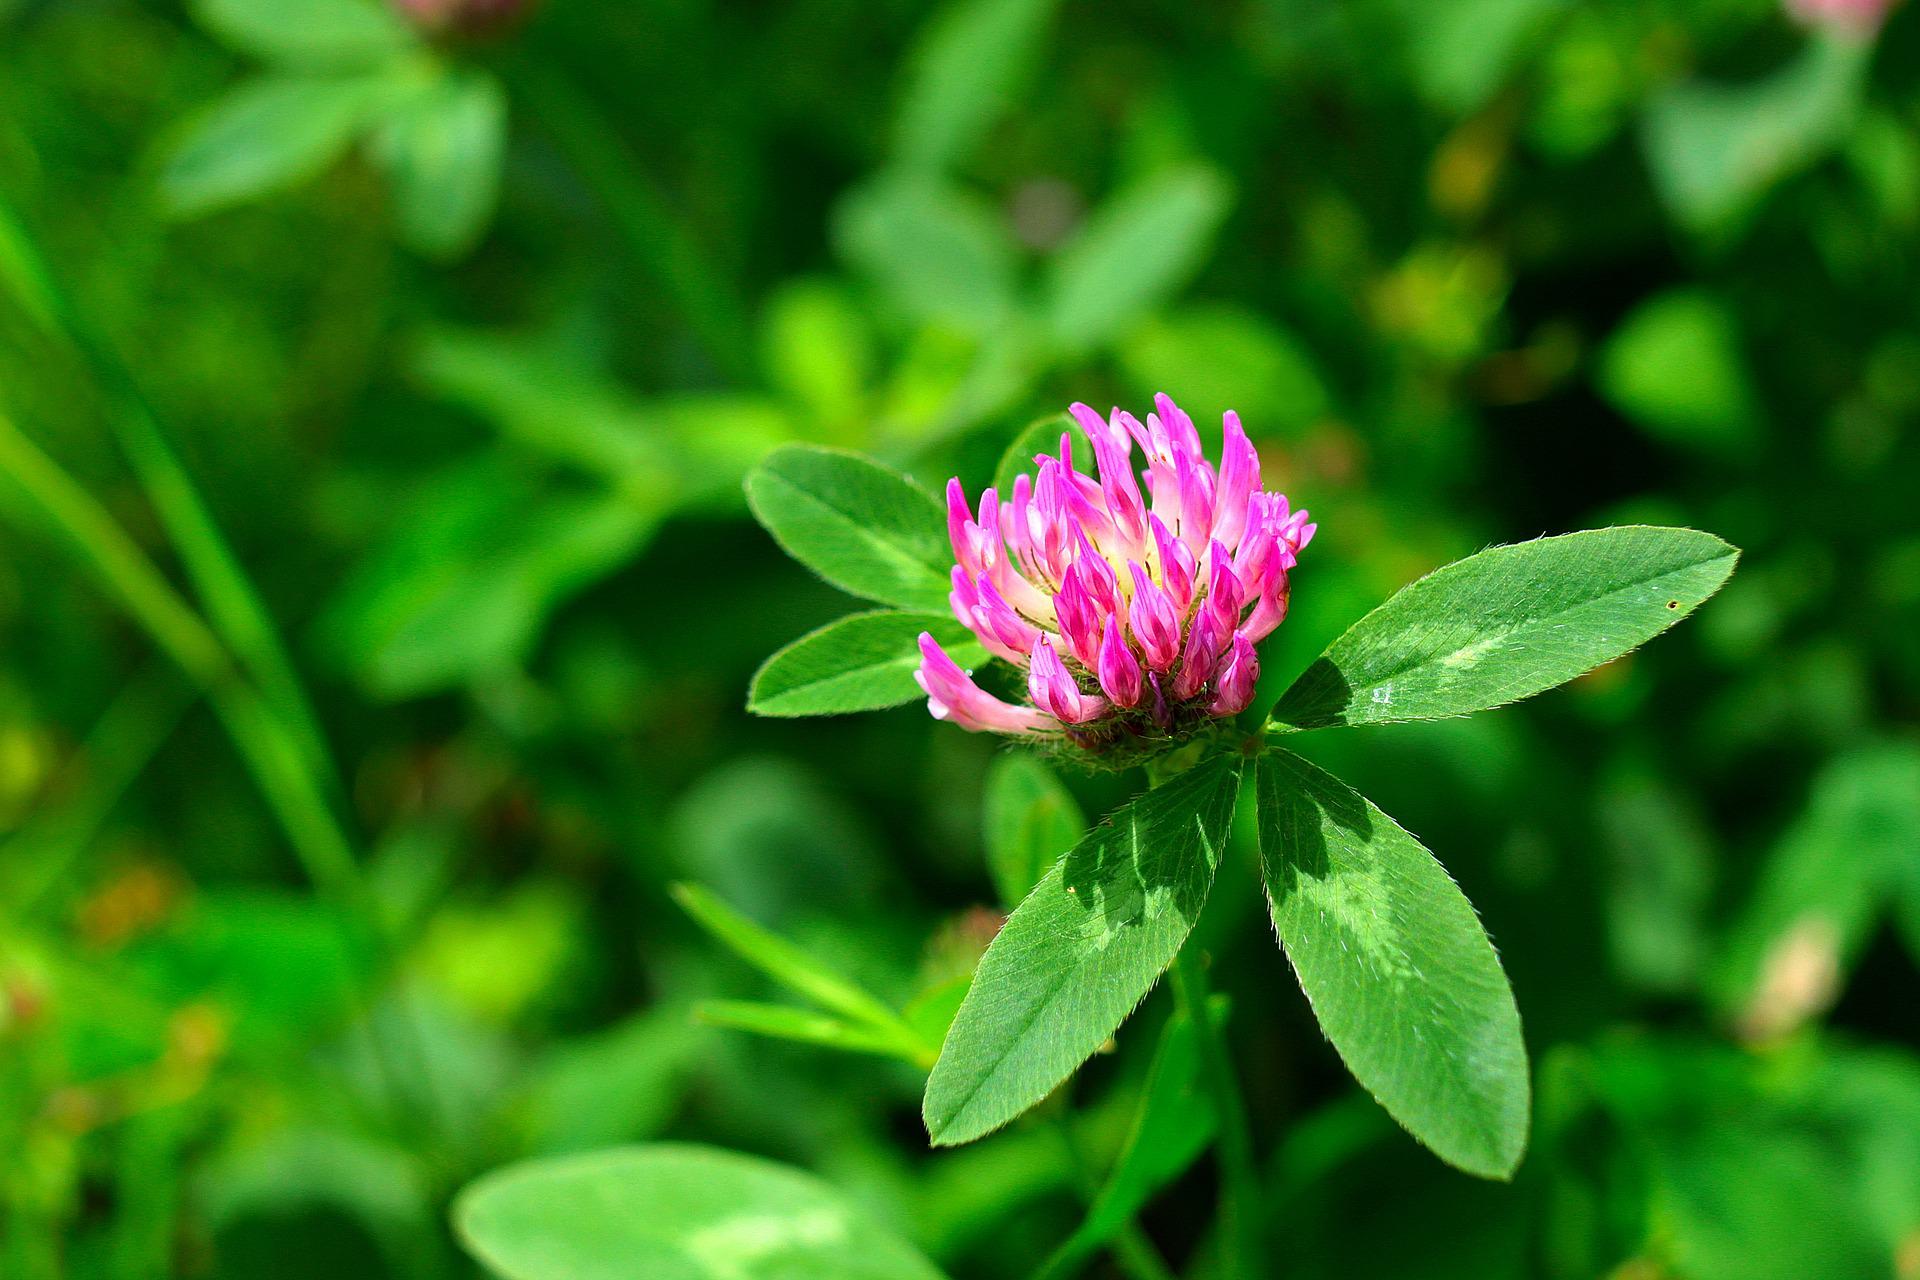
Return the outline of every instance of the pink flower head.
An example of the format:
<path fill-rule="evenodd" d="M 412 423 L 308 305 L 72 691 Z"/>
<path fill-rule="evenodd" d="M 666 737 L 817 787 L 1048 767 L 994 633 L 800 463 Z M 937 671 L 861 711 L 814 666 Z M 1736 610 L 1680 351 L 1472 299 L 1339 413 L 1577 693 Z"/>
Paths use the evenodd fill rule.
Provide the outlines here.
<path fill-rule="evenodd" d="M 1184 736 L 1209 720 L 1234 716 L 1250 704 L 1259 668 L 1255 645 L 1285 619 L 1291 573 L 1317 528 L 1280 493 L 1262 490 L 1260 460 L 1235 413 L 1225 415 L 1220 466 L 1207 461 L 1192 419 L 1163 394 L 1144 421 L 1118 409 L 1105 418 L 1082 403 L 1070 410 L 1084 438 L 1077 461 L 1074 432 L 1062 434 L 1057 453 L 1036 456 L 1034 473 L 1016 478 L 1005 501 L 992 489 L 982 492 L 976 517 L 957 478 L 947 486 L 949 529 L 954 552 L 952 611 L 992 655 L 1018 669 L 1030 705 L 1015 706 L 982 690 L 929 636 L 922 636 L 919 680 L 934 715 L 971 730 L 1035 736 L 1060 735 L 1091 749 Z"/>

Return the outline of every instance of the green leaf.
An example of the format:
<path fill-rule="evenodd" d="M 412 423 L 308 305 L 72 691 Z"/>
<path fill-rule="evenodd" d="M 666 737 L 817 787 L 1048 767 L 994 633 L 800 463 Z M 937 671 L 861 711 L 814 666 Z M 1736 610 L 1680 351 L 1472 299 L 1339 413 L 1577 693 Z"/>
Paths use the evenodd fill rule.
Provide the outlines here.
<path fill-rule="evenodd" d="M 955 0 L 928 22 L 909 58 L 909 80 L 895 128 L 894 154 L 906 166 L 927 170 L 942 170 L 964 160 L 1025 90 L 1036 69 L 1057 0 Z"/>
<path fill-rule="evenodd" d="M 644 505 L 671 504 L 677 509 L 740 501 L 740 480 L 774 447 L 792 437 L 793 425 L 769 398 L 728 392 L 691 392 L 645 401 L 634 396 L 591 360 L 549 338 L 443 328 L 430 331 L 418 342 L 411 370 L 431 391 L 491 422 L 505 438 L 602 481 L 606 487 Z"/>
<path fill-rule="evenodd" d="M 1043 762 L 1023 752 L 998 756 L 988 772 L 983 803 L 983 821 L 987 862 L 1002 904 L 1011 909 L 1027 896 L 1049 869 L 1087 833 L 1086 818 L 1069 791 Z"/>
<path fill-rule="evenodd" d="M 834 972 L 791 943 L 741 915 L 704 888 L 684 882 L 670 887 L 674 899 L 702 928 L 768 977 L 824 1008 L 867 1026 L 906 1030 L 898 1015 L 888 1006 L 847 979 Z"/>
<path fill-rule="evenodd" d="M 1329 416 L 1332 398 L 1309 353 L 1295 337 L 1258 314 L 1234 306 L 1206 304 L 1148 317 L 1122 338 L 1117 354 L 1128 375 L 1141 387 L 1174 390 L 1179 403 L 1199 422 L 1214 421 L 1227 409 L 1237 410 L 1252 430 L 1297 433 Z"/>
<path fill-rule="evenodd" d="M 1812 1122 L 1795 1126 L 1803 1133 L 1816 1132 L 1829 1125 L 1843 1135 L 1849 1147 L 1840 1195 L 1862 1223 L 1879 1235 L 1883 1244 L 1905 1240 L 1914 1226 L 1913 1206 L 1920 1205 L 1920 1067 L 1908 1052 L 1887 1048 L 1864 1047 L 1850 1051 L 1830 1044 L 1818 1071 L 1806 1084 Z M 1766 1055 L 1747 1055 L 1765 1081 Z"/>
<path fill-rule="evenodd" d="M 849 191 L 834 213 L 833 235 L 840 254 L 873 284 L 911 322 L 940 325 L 980 338 L 1004 323 L 1014 308 L 1017 248 L 998 213 L 970 194 L 928 177 L 889 173 Z"/>
<path fill-rule="evenodd" d="M 416 37 L 392 6 L 373 0 L 194 0 L 190 8 L 199 24 L 234 49 L 263 59 L 303 65 L 344 67 L 378 62 L 417 45 Z"/>
<path fill-rule="evenodd" d="M 1770 1280 L 1898 1274 L 1891 1262 L 1912 1230 L 1920 1197 L 1920 1076 L 1909 1055 L 1887 1049 L 1850 1049 L 1839 1039 L 1805 1039 L 1780 1052 L 1754 1053 L 1698 1036 L 1641 1032 L 1603 1037 L 1542 1065 L 1542 1106 L 1543 1134 L 1550 1104 L 1575 1139 L 1554 1179 L 1588 1205 L 1629 1210 L 1610 1231 L 1594 1218 L 1568 1241 L 1578 1252 L 1561 1256 L 1599 1262 L 1617 1257 L 1625 1240 L 1661 1274 L 1700 1280 Z M 1577 1267 L 1579 1274 L 1600 1274 L 1606 1265 Z"/>
<path fill-rule="evenodd" d="M 203 893 L 162 932 L 147 940 L 132 958 L 143 984 L 183 1003 L 193 999 L 216 999 L 226 1012 L 228 1041 L 238 1050 L 250 1053 L 298 1042 L 316 1029 L 349 1018 L 369 965 L 365 942 L 330 906 L 275 890 L 231 888 Z"/>
<path fill-rule="evenodd" d="M 158 181 L 162 207 L 174 218 L 194 217 L 296 185 L 318 174 L 341 155 L 392 87 L 384 78 L 363 76 L 272 75 L 248 81 L 218 100 L 192 123 L 169 153 Z"/>
<path fill-rule="evenodd" d="M 1397 722 L 1461 715 L 1522 699 L 1565 682 L 1624 654 L 1673 625 L 1715 592 L 1733 570 L 1739 551 L 1712 535 L 1688 529 L 1630 526 L 1587 531 L 1487 550 L 1439 569 L 1405 588 L 1354 625 L 1293 683 L 1272 713 L 1275 722 L 1297 728 Z"/>
<path fill-rule="evenodd" d="M 920 1039 L 925 1049 L 925 1061 L 928 1065 L 936 1057 L 972 981 L 972 973 L 968 972 L 947 979 L 915 996 L 902 1010 L 902 1018 Z"/>
<path fill-rule="evenodd" d="M 921 660 L 916 638 L 923 632 L 931 633 L 964 669 L 986 660 L 986 652 L 951 615 L 878 611 L 847 616 L 805 635 L 772 655 L 753 677 L 747 708 L 757 715 L 791 717 L 841 714 L 899 706 L 924 695 L 912 677 Z"/>
<path fill-rule="evenodd" d="M 496 675 L 527 660 L 550 614 L 565 598 L 641 551 L 663 516 L 666 494 L 650 501 L 637 494 L 609 496 L 544 483 L 527 468 L 490 455 L 437 476 L 396 519 L 393 533 L 358 566 L 321 619 L 324 643 L 336 663 L 351 672 L 373 693 L 388 698 L 412 697 Z"/>
<path fill-rule="evenodd" d="M 1078 1229 L 1062 1243 L 1043 1269 L 1043 1274 L 1062 1275 L 1113 1237 L 1163 1188 L 1179 1177 L 1212 1142 L 1218 1118 L 1211 1096 L 1203 1086 L 1200 1038 L 1192 1021 L 1182 1011 L 1169 1018 L 1163 1029 L 1125 1145 Z M 1227 1014 L 1227 998 L 1215 995 L 1207 1004 L 1215 1026 L 1224 1026 Z"/>
<path fill-rule="evenodd" d="M 900 474 L 857 454 L 815 446 L 793 445 L 776 450 L 746 478 L 746 493 L 754 515 L 788 554 L 842 590 L 889 605 L 935 612 L 946 610 L 952 559 L 942 509 L 932 496 Z"/>
<path fill-rule="evenodd" d="M 1036 419 L 1021 430 L 1009 444 L 995 469 L 994 484 L 1003 501 L 1010 497 L 1016 477 L 1022 474 L 1033 475 L 1036 470 L 1036 456 L 1058 454 L 1060 435 L 1070 432 L 1078 440 L 1084 440 L 1084 433 L 1067 413 L 1055 413 Z"/>
<path fill-rule="evenodd" d="M 804 278 L 784 283 L 766 303 L 760 328 L 762 363 L 769 385 L 784 398 L 805 407 L 816 421 L 836 431 L 871 431 L 862 414 L 877 361 L 869 316 L 845 284 Z"/>
<path fill-rule="evenodd" d="M 1074 846 L 1012 914 L 984 956 L 928 1082 L 922 1111 L 935 1145 L 952 1145 L 982 1137 L 1040 1101 L 1108 1039 L 1170 963 L 1191 930 L 1211 887 L 1226 836 L 1240 777 L 1239 757 L 1218 757 L 1133 800 Z"/>
<path fill-rule="evenodd" d="M 532 1066 L 521 1107 L 527 1151 L 547 1155 L 592 1149 L 656 1135 L 672 1121 L 689 1080 L 707 1060 L 712 1037 L 688 1018 L 685 1006 L 657 1003 L 643 1012 L 587 1037 L 563 1041 L 546 1048 Z"/>
<path fill-rule="evenodd" d="M 207 1153 L 195 1177 L 197 1217 L 211 1240 L 227 1244 L 251 1236 L 257 1238 L 292 1216 L 319 1213 L 346 1227 L 345 1238 L 368 1238 L 396 1251 L 436 1230 L 431 1178 L 421 1151 L 403 1142 L 354 1130 L 348 1122 L 292 1115 L 242 1142 L 227 1143 Z M 177 1175 L 177 1160 L 143 1170 L 141 1156 L 155 1154 L 150 1143 L 136 1140 L 113 1164 L 147 1185 L 116 1187 L 116 1216 L 127 1213 L 125 1196 L 170 1195 L 165 1189 Z M 155 1236 L 165 1239 L 168 1216 L 163 1211 L 155 1224 Z M 155 1269 L 166 1271 L 164 1248 L 153 1256 Z M 242 1246 L 241 1258 L 267 1256 Z"/>
<path fill-rule="evenodd" d="M 702 775 L 682 792 L 667 813 L 662 845 L 673 851 L 673 865 L 747 916 L 772 928 L 792 927 L 864 909 L 897 871 L 883 866 L 878 837 L 837 785 L 830 784 L 815 768 L 790 756 L 735 756 Z M 825 757 L 816 763 L 829 767 L 837 762 Z"/>
<path fill-rule="evenodd" d="M 1566 0 L 1458 0 L 1452 4 L 1434 7 L 1417 0 L 1403 0 L 1404 19 L 1408 28 L 1407 48 L 1414 82 L 1426 99 L 1451 114 L 1464 115 L 1478 108 L 1498 91 L 1518 60 L 1538 46 L 1534 37 Z"/>
<path fill-rule="evenodd" d="M 1519 1018 L 1505 974 L 1468 900 L 1427 849 L 1357 792 L 1295 755 L 1275 748 L 1256 765 L 1256 798 L 1263 871 L 1275 927 L 1317 1018 L 1351 1072 L 1398 1122 L 1445 1161 L 1477 1176 L 1506 1179 L 1518 1165 L 1528 1135 L 1529 1077 Z"/>
<path fill-rule="evenodd" d="M 712 1000 L 700 1002 L 695 1011 L 699 1020 L 714 1026 L 841 1051 L 900 1058 L 923 1065 L 928 1051 L 915 1040 L 879 1032 L 868 1026 L 851 1024 L 830 1015 L 795 1007 L 736 1000 Z"/>
<path fill-rule="evenodd" d="M 497 197 L 506 130 L 506 99 L 497 79 L 475 71 L 455 71 L 436 77 L 432 83 L 394 105 L 373 136 L 372 151 L 392 184 L 402 238 L 414 250 L 435 258 L 451 258 L 472 247 L 491 217 Z"/>
<path fill-rule="evenodd" d="M 563 975 L 572 976 L 581 962 L 582 923 L 580 897 L 557 882 L 523 878 L 503 893 L 478 902 L 450 902 L 439 906 L 415 943 L 409 960 L 413 970 L 451 1007 L 491 1025 L 506 1025 L 521 1017 L 539 999 L 556 988 Z"/>
<path fill-rule="evenodd" d="M 1756 1113 L 1669 1128 L 1647 1154 L 1662 1228 L 1658 1247 L 1667 1273 L 1708 1280 L 1796 1280 L 1808 1276 L 1867 1276 L 1885 1273 L 1889 1252 L 1862 1220 L 1861 1208 L 1850 1193 L 1857 1169 L 1816 1124 L 1781 1124 L 1760 1107 Z"/>
<path fill-rule="evenodd" d="M 1920 214 L 1920 140 L 1914 139 L 1898 117 L 1884 108 L 1868 107 L 1846 142 L 1845 155 L 1849 167 L 1872 199 L 1873 216 L 1887 225 L 1910 229 Z"/>
<path fill-rule="evenodd" d="M 1067 352 L 1083 352 L 1119 336 L 1140 316 L 1166 300 L 1196 273 L 1229 206 L 1229 187 L 1214 169 L 1190 164 L 1148 178 L 1102 204 L 1052 262 L 1047 281 L 1045 308 L 1050 333 Z"/>
<path fill-rule="evenodd" d="M 1647 105 L 1642 136 L 1654 185 L 1677 221 L 1695 231 L 1715 231 L 1738 221 L 1776 182 L 1820 157 L 1847 136 L 1863 95 L 1873 42 L 1838 35 L 1811 39 L 1797 59 L 1768 78 L 1737 86 L 1683 81 L 1653 96 Z"/>
<path fill-rule="evenodd" d="M 1626 980 L 1653 991 L 1674 995 L 1689 993 L 1696 981 L 1708 944 L 1707 917 L 1713 893 L 1716 850 L 1691 796 L 1648 770 L 1634 769 L 1604 782 L 1594 804 L 1603 847 L 1608 854 L 1605 901 L 1609 943 L 1615 969 Z"/>
<path fill-rule="evenodd" d="M 1920 963 L 1920 855 L 1912 855 L 1907 858 L 1896 889 L 1895 920 L 1903 936 L 1909 957 Z"/>
<path fill-rule="evenodd" d="M 1600 358 L 1597 383 L 1609 402 L 1652 435 L 1676 444 L 1722 453 L 1743 453 L 1755 443 L 1758 404 L 1741 355 L 1738 328 L 1731 309 L 1712 294 L 1696 289 L 1679 289 L 1660 294 L 1637 307 L 1607 341 Z"/>
<path fill-rule="evenodd" d="M 757 1158 L 690 1144 L 652 1144 L 521 1163 L 488 1174 L 463 1190 L 452 1209 L 455 1227 L 466 1248 L 503 1280 L 738 1280 L 749 1276 L 801 1280 L 940 1280 L 938 1271 L 911 1247 L 866 1219 L 834 1189 L 811 1175 Z"/>
<path fill-rule="evenodd" d="M 611 489 L 651 493 L 661 489 L 658 464 L 663 448 L 655 406 L 638 400 L 586 361 L 561 354 L 532 338 L 471 330 L 435 327 L 416 338 L 408 369 L 429 393 L 472 412 L 498 429 L 502 437 L 604 482 Z"/>

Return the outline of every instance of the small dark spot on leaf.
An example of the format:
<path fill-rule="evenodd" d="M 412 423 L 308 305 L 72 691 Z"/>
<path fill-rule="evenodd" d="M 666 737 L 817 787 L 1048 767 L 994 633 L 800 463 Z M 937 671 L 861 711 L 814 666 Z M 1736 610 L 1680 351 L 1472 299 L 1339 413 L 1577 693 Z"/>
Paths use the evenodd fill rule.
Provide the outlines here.
<path fill-rule="evenodd" d="M 1667 608 L 1671 610 L 1676 610 L 1679 608 L 1680 602 L 1676 600 L 1670 600 L 1667 604 Z"/>

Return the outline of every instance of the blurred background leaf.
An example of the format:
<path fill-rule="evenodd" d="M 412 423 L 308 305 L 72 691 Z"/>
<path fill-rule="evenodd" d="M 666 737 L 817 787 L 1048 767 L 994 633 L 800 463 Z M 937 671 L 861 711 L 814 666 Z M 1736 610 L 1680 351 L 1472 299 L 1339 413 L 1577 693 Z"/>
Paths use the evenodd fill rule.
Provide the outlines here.
<path fill-rule="evenodd" d="M 380 74 L 311 75 L 275 74 L 244 83 L 204 113 L 177 143 L 161 177 L 160 198 L 167 211 L 178 217 L 194 216 L 287 188 L 313 177 L 339 157 L 397 86 Z"/>

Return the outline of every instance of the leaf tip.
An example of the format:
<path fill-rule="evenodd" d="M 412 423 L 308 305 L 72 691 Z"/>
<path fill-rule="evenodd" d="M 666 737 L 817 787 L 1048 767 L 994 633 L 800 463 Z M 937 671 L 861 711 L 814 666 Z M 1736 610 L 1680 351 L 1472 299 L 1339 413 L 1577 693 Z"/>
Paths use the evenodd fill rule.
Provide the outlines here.
<path fill-rule="evenodd" d="M 675 903 L 690 915 L 698 916 L 702 898 L 702 891 L 699 886 L 689 881 L 675 881 L 668 884 L 667 893 Z"/>
<path fill-rule="evenodd" d="M 772 717 L 780 714 L 770 708 L 775 700 L 763 695 L 763 684 L 766 674 L 774 659 L 775 654 L 763 662 L 750 679 L 744 708 L 749 714 L 765 717 Z"/>
<path fill-rule="evenodd" d="M 935 1114 L 932 1091 L 933 1083 L 930 1079 L 928 1093 L 923 1101 L 922 1112 L 922 1120 L 928 1134 L 930 1148 L 939 1148 L 959 1145 L 959 1142 L 950 1136 L 950 1125 L 942 1118 Z M 937 1059 L 933 1067 L 937 1071 L 938 1064 Z"/>
<path fill-rule="evenodd" d="M 977 1114 L 970 1117 L 966 1098 L 953 1098 L 954 1092 L 941 1071 L 942 1060 L 937 1058 L 931 1070 L 922 1106 L 922 1119 L 929 1136 L 929 1145 L 934 1148 L 956 1147 L 978 1140 L 1003 1125 L 1009 1117 L 984 1125 L 979 1124 Z"/>
<path fill-rule="evenodd" d="M 1518 1139 L 1511 1148 L 1488 1152 L 1486 1160 L 1476 1159 L 1472 1161 L 1448 1159 L 1448 1163 L 1466 1173 L 1484 1180 L 1508 1184 L 1512 1183 L 1525 1156 L 1527 1145 L 1524 1127 L 1517 1135 Z"/>

